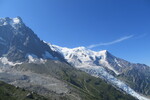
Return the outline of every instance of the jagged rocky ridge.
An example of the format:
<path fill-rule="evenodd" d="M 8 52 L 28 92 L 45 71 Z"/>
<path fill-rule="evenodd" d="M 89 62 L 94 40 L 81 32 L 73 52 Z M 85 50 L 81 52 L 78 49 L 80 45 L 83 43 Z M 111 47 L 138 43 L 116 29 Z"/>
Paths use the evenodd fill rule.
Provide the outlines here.
<path fill-rule="evenodd" d="M 134 64 L 114 56 L 111 54 L 106 50 L 101 51 L 97 52 L 90 50 L 84 47 L 72 48 L 74 49 L 65 48 L 54 45 L 49 44 L 51 48 L 55 51 L 60 52 L 69 63 L 76 68 L 78 68 L 94 76 L 103 78 L 104 79 L 123 90 L 132 95 L 140 99 L 141 100 L 148 100 L 148 99 L 139 95 L 138 93 L 141 93 L 145 95 L 150 95 L 150 67 L 143 64 Z"/>
<path fill-rule="evenodd" d="M 63 57 L 56 52 L 52 51 L 48 45 L 38 38 L 36 34 L 34 34 L 34 33 L 30 28 L 25 25 L 20 17 L 15 18 L 11 18 L 7 17 L 5 18 L 1 18 L 0 21 L 0 57 L 6 57 L 9 61 L 13 61 L 14 62 L 19 61 L 21 62 L 27 60 L 27 59 L 29 56 L 30 55 L 38 58 L 55 59 L 63 60 Z"/>
<path fill-rule="evenodd" d="M 10 18 L 6 17 L 8 18 L 1 18 L 0 21 L 0 76 L 0 80 L 19 87 L 24 88 L 28 90 L 34 91 L 42 95 L 53 99 L 60 100 L 107 100 L 121 100 L 119 99 L 126 100 L 134 100 L 136 99 L 127 94 L 116 89 L 103 80 L 91 76 L 82 71 L 76 69 L 69 65 L 64 58 L 59 52 L 52 50 L 46 43 L 42 41 L 36 36 L 32 30 L 25 25 L 20 17 L 14 18 Z"/>

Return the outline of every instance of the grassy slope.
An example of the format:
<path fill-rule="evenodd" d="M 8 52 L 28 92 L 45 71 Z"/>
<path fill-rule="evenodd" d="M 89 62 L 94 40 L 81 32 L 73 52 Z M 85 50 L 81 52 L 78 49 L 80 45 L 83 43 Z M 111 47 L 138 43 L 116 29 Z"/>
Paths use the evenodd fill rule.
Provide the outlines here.
<path fill-rule="evenodd" d="M 36 73 L 45 74 L 50 75 L 59 79 L 60 80 L 64 81 L 72 87 L 72 93 L 70 94 L 68 94 L 67 93 L 66 98 L 70 98 L 72 97 L 70 95 L 73 93 L 78 94 L 82 100 L 134 100 L 136 99 L 132 97 L 119 91 L 104 81 L 99 78 L 93 77 L 86 73 L 71 67 L 71 66 L 68 65 L 63 63 L 51 61 L 49 61 L 45 64 L 24 64 L 20 66 L 19 67 L 23 70 L 31 70 Z M 70 100 L 72 100 L 72 99 L 68 99 Z"/>
<path fill-rule="evenodd" d="M 40 96 L 35 93 L 31 94 L 33 95 L 33 98 L 30 98 L 26 97 L 29 92 L 30 94 L 30 92 L 20 88 L 16 88 L 16 87 L 5 83 L 0 81 L 0 100 L 48 100 L 42 96 Z"/>

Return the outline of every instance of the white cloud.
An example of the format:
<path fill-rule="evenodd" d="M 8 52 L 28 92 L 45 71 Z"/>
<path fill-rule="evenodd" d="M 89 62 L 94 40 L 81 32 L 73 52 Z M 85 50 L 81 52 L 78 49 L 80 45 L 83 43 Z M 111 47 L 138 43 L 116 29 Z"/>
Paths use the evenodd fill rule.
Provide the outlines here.
<path fill-rule="evenodd" d="M 89 45 L 87 48 L 91 48 L 89 49 L 101 46 L 105 46 L 115 44 L 123 41 L 129 39 L 133 37 L 133 35 L 129 35 L 131 36 L 125 36 L 110 42 L 102 43 Z"/>

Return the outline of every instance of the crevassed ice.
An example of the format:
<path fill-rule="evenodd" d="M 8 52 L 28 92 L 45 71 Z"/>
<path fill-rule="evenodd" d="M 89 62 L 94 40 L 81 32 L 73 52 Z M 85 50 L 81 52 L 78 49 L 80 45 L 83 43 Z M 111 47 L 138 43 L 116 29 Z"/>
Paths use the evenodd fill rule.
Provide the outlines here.
<path fill-rule="evenodd" d="M 136 92 L 123 82 L 119 80 L 105 71 L 105 69 L 101 67 L 97 67 L 96 69 L 96 66 L 94 70 L 93 68 L 95 67 L 91 68 L 93 69 L 87 68 L 84 67 L 83 69 L 83 67 L 80 69 L 96 77 L 99 77 L 104 79 L 116 86 L 118 87 L 127 93 L 133 96 L 134 97 L 139 99 L 140 100 L 150 100 L 150 99 L 147 98 L 142 96 Z"/>
<path fill-rule="evenodd" d="M 97 52 L 83 48 L 78 48 L 80 47 L 71 49 L 65 47 L 65 48 L 54 45 L 49 44 L 51 48 L 55 51 L 59 52 L 64 56 L 67 61 L 75 67 L 84 71 L 96 77 L 100 77 L 106 80 L 112 84 L 116 86 L 124 91 L 129 94 L 139 99 L 140 100 L 149 100 L 148 98 L 144 97 L 137 93 L 127 85 L 123 82 L 119 80 L 110 74 L 101 66 L 95 64 L 94 61 L 96 60 L 96 56 L 97 57 L 101 58 L 99 59 L 100 63 L 107 66 L 107 68 L 108 68 L 113 71 L 117 74 L 120 74 L 112 68 L 108 63 L 105 62 L 107 62 L 106 59 L 106 52 L 108 51 L 104 50 L 99 52 Z M 88 59 L 90 58 L 92 57 L 92 59 Z"/>

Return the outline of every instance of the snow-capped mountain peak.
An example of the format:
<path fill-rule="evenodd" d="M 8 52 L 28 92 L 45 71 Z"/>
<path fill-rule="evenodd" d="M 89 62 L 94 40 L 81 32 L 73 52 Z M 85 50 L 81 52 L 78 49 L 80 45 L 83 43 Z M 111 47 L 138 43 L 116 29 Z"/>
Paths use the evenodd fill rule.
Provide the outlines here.
<path fill-rule="evenodd" d="M 56 60 L 59 59 L 64 60 L 62 56 L 59 53 L 52 51 L 50 47 L 45 43 L 41 40 L 40 39 L 30 28 L 25 25 L 20 17 L 12 18 L 6 17 L 4 18 L 0 18 L 0 49 L 0 57 L 5 57 L 9 60 L 7 61 L 15 62 L 19 61 L 20 62 L 25 61 L 32 56 L 32 58 L 37 59 L 52 59 Z M 32 61 L 34 60 L 29 59 Z M 29 57 L 27 56 L 30 55 Z M 34 55 L 36 56 L 33 56 Z"/>
<path fill-rule="evenodd" d="M 106 50 L 98 51 L 99 52 L 93 51 L 84 47 L 79 47 L 71 49 L 64 47 L 60 47 L 55 45 L 49 44 L 50 48 L 55 51 L 61 53 L 59 54 L 63 55 L 67 62 L 69 63 L 76 68 L 77 68 L 86 72 L 93 76 L 102 78 L 110 83 L 124 91 L 129 94 L 139 99 L 140 100 L 149 100 L 149 99 L 144 97 L 140 95 L 131 88 L 124 82 L 118 79 L 117 80 L 117 76 L 121 75 L 125 72 L 131 69 L 132 68 L 138 66 L 135 64 L 133 64 L 129 62 L 114 56 Z"/>
<path fill-rule="evenodd" d="M 16 24 L 22 24 L 22 20 L 21 17 L 12 18 L 6 17 L 4 18 L 0 18 L 0 26 L 6 25 L 10 25 L 14 27 L 15 27 Z"/>
<path fill-rule="evenodd" d="M 52 50 L 53 50 L 60 53 L 62 55 L 63 55 L 66 60 L 74 66 L 79 68 L 84 67 L 93 67 L 97 66 L 101 67 L 103 63 L 104 64 L 108 66 L 106 59 L 107 57 L 108 51 L 106 50 L 98 51 L 100 52 L 93 51 L 84 47 L 79 47 L 70 49 L 65 47 L 61 47 L 54 45 L 49 44 Z M 111 70 L 114 68 L 110 68 Z M 118 74 L 116 71 L 115 72 Z"/>
<path fill-rule="evenodd" d="M 95 57 L 102 57 L 103 55 L 103 58 L 107 58 L 106 57 L 108 51 L 107 50 L 103 50 L 98 52 L 93 51 L 87 48 L 82 46 L 80 47 L 73 48 L 71 49 L 66 47 L 62 47 L 55 45 L 49 44 L 49 46 L 50 46 L 52 50 L 60 52 L 61 54 L 65 56 L 69 56 L 71 54 L 77 55 L 79 57 L 87 57 L 88 56 L 94 58 L 90 60 L 95 60 Z"/>
<path fill-rule="evenodd" d="M 22 22 L 22 19 L 19 17 L 15 17 L 17 18 L 12 18 L 13 24 L 17 24 Z"/>
<path fill-rule="evenodd" d="M 68 62 L 74 66 L 79 68 L 83 67 L 87 68 L 88 67 L 92 68 L 91 67 L 95 68 L 96 67 L 102 67 L 106 68 L 106 69 L 111 71 L 115 74 L 118 75 L 122 73 L 126 68 L 127 70 L 129 66 L 130 68 L 130 63 L 122 59 L 118 58 L 114 56 L 106 50 L 99 51 L 97 52 L 98 51 L 93 51 L 87 48 L 83 47 L 72 48 L 72 49 L 64 47 L 60 47 L 55 45 L 49 44 L 50 48 L 54 51 L 59 52 L 66 60 Z"/>

